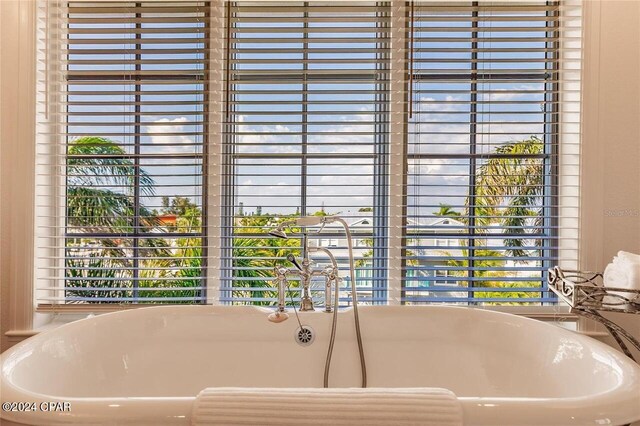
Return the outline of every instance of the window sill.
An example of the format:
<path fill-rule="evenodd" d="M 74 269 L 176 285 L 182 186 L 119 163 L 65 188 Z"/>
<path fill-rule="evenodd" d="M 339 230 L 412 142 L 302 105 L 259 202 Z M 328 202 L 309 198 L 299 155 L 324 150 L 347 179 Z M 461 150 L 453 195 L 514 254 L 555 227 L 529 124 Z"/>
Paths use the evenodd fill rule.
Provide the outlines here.
<path fill-rule="evenodd" d="M 5 331 L 5 336 L 9 337 L 10 338 L 27 338 L 37 334 L 42 331 L 40 330 L 10 330 L 6 332 Z"/>
<path fill-rule="evenodd" d="M 79 315 L 62 315 L 39 327 L 37 327 L 31 330 L 10 330 L 5 333 L 5 337 L 6 336 L 13 340 L 20 339 L 24 340 L 25 339 L 36 335 L 40 333 L 55 329 L 63 325 L 76 321 L 80 319 L 86 318 L 90 315 L 77 316 Z"/>

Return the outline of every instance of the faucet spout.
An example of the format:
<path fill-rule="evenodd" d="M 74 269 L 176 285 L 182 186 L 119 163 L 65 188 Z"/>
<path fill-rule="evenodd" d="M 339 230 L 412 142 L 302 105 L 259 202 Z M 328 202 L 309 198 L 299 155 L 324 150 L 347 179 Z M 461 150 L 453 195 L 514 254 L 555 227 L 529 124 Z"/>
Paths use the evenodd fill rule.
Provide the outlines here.
<path fill-rule="evenodd" d="M 314 304 L 311 294 L 311 280 L 314 275 L 314 271 L 311 265 L 309 257 L 308 236 L 306 232 L 302 234 L 302 254 L 303 256 L 301 264 L 296 261 L 294 256 L 292 255 L 287 256 L 287 259 L 293 263 L 298 270 L 297 273 L 300 279 L 300 286 L 302 291 L 300 303 L 300 312 L 311 311 L 315 311 Z"/>
<path fill-rule="evenodd" d="M 311 297 L 307 295 L 305 295 L 301 300 L 300 310 L 301 312 L 308 311 L 315 311 L 315 309 Z"/>
<path fill-rule="evenodd" d="M 287 274 L 289 270 L 285 268 L 276 266 L 274 269 L 274 273 L 276 277 L 274 280 L 277 286 L 278 292 L 278 300 L 277 304 L 276 313 L 282 313 L 286 312 L 286 307 L 285 292 L 288 285 Z"/>

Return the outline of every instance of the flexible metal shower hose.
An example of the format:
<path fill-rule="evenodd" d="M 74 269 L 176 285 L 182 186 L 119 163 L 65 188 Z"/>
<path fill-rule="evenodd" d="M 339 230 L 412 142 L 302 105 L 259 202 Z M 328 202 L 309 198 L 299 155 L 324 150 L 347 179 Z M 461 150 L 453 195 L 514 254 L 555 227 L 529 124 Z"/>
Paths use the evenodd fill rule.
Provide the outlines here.
<path fill-rule="evenodd" d="M 361 387 L 366 389 L 367 383 L 367 375 L 364 351 L 359 320 L 357 294 L 356 290 L 355 271 L 351 234 L 347 224 L 342 218 L 336 218 L 336 221 L 340 222 L 344 229 L 346 234 L 348 247 L 350 272 L 351 290 L 351 297 L 353 305 L 355 328 L 361 368 Z M 324 387 L 327 388 L 331 361 L 336 334 L 339 299 L 339 281 L 336 280 L 334 299 L 334 308 L 330 341 L 325 364 L 324 379 Z"/>

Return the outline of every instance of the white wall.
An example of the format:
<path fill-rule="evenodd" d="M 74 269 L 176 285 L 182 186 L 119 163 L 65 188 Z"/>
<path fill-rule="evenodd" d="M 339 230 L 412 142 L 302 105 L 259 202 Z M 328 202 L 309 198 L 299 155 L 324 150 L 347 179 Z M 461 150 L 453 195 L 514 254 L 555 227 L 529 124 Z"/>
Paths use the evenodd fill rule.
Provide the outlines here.
<path fill-rule="evenodd" d="M 585 7 L 584 73 L 583 102 L 583 173 L 582 204 L 582 268 L 601 271 L 619 249 L 640 253 L 640 1 L 622 1 L 602 0 L 586 2 Z M 612 319 L 631 331 L 640 340 L 640 315 L 610 315 Z M 607 342 L 615 346 L 613 339 L 605 338 Z"/>

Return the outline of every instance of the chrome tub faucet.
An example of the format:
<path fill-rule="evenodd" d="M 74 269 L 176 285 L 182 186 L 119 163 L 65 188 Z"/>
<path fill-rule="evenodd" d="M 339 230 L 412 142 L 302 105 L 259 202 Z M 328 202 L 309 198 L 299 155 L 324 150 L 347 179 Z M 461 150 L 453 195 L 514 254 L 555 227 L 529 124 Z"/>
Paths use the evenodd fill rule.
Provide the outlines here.
<path fill-rule="evenodd" d="M 332 308 L 331 299 L 333 286 L 338 291 L 340 281 L 337 263 L 334 256 L 329 250 L 319 247 L 308 247 L 306 235 L 303 237 L 304 255 L 300 263 L 293 254 L 287 255 L 287 260 L 293 264 L 295 268 L 288 268 L 281 266 L 274 267 L 275 282 L 277 283 L 278 293 L 278 302 L 276 311 L 281 313 L 286 312 L 286 290 L 289 288 L 290 278 L 298 278 L 302 292 L 300 300 L 300 311 L 314 311 L 315 309 L 310 289 L 312 277 L 324 277 L 325 281 L 325 305 L 324 312 L 332 312 Z M 311 266 L 311 262 L 308 256 L 309 252 L 323 252 L 330 258 L 332 265 L 316 269 Z"/>
<path fill-rule="evenodd" d="M 286 312 L 286 291 L 289 287 L 290 279 L 295 277 L 299 280 L 302 291 L 300 301 L 300 311 L 315 311 L 314 304 L 311 294 L 311 280 L 315 277 L 325 277 L 325 312 L 332 312 L 331 296 L 333 287 L 338 291 L 340 281 L 336 259 L 330 251 L 321 247 L 309 247 L 307 233 L 302 233 L 302 249 L 303 257 L 299 262 L 293 254 L 287 255 L 287 259 L 295 268 L 288 268 L 281 266 L 274 267 L 275 282 L 278 288 L 278 302 L 275 314 L 271 316 L 279 322 L 287 318 L 280 314 Z M 318 217 L 306 217 L 281 223 L 278 227 L 269 231 L 270 235 L 285 239 L 289 237 L 283 229 L 294 225 L 301 226 L 310 226 L 327 223 L 328 218 Z M 324 252 L 331 261 L 331 266 L 316 269 L 312 267 L 309 257 L 309 252 Z"/>

